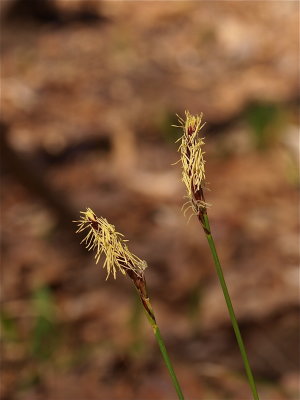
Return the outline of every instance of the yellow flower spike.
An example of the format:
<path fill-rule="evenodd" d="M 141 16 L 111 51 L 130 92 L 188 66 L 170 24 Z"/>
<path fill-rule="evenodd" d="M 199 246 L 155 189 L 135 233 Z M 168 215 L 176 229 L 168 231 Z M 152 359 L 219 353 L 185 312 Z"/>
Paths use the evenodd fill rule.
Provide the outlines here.
<path fill-rule="evenodd" d="M 207 208 L 208 204 L 204 201 L 203 190 L 205 179 L 205 163 L 204 156 L 205 152 L 203 152 L 204 138 L 200 137 L 199 133 L 204 124 L 201 125 L 203 114 L 193 116 L 189 111 L 185 111 L 185 119 L 178 117 L 179 125 L 183 130 L 183 135 L 177 140 L 181 142 L 178 151 L 182 154 L 180 159 L 182 166 L 182 180 L 186 187 L 187 191 L 188 206 L 186 210 L 190 208 L 192 209 L 193 213 L 192 215 L 199 215 L 200 211 Z"/>
<path fill-rule="evenodd" d="M 252 394 L 254 400 L 259 400 L 257 389 L 243 340 L 235 314 L 230 295 L 228 290 L 223 271 L 217 252 L 213 236 L 211 230 L 207 210 L 208 205 L 205 201 L 204 193 L 205 183 L 205 165 L 204 154 L 202 147 L 204 144 L 204 139 L 200 137 L 199 133 L 203 126 L 201 124 L 202 114 L 194 116 L 187 111 L 185 113 L 185 120 L 178 116 L 180 125 L 183 130 L 183 136 L 177 141 L 181 141 L 178 151 L 181 153 L 182 175 L 182 180 L 186 186 L 188 202 L 184 204 L 182 208 L 185 208 L 184 215 L 190 207 L 192 210 L 192 215 L 197 215 L 198 219 L 202 226 L 208 242 L 213 258 L 216 270 L 226 303 L 233 328 L 240 351 L 243 361 L 247 377 Z"/>
<path fill-rule="evenodd" d="M 88 250 L 96 250 L 95 258 L 97 264 L 103 252 L 105 256 L 105 261 L 103 267 L 107 269 L 107 279 L 111 273 L 116 279 L 116 271 L 119 270 L 122 274 L 126 274 L 132 280 L 139 295 L 140 299 L 152 328 L 160 349 L 162 356 L 170 375 L 179 400 L 184 400 L 184 397 L 165 345 L 156 321 L 154 313 L 147 291 L 144 271 L 148 264 L 130 252 L 125 242 L 127 242 L 122 234 L 116 231 L 114 226 L 108 223 L 105 218 L 98 218 L 94 212 L 89 207 L 87 210 L 81 213 L 80 220 L 76 221 L 78 225 L 77 233 L 87 230 L 88 232 L 86 236 L 82 241 Z"/>
<path fill-rule="evenodd" d="M 88 251 L 92 250 L 96 250 L 95 258 L 97 263 L 98 263 L 102 254 L 104 253 L 105 257 L 103 268 L 107 270 L 107 279 L 111 273 L 116 279 L 116 273 L 118 269 L 123 275 L 131 271 L 138 277 L 142 277 L 147 266 L 146 261 L 142 260 L 130 252 L 126 244 L 127 240 L 123 239 L 124 235 L 116 231 L 114 226 L 110 224 L 105 218 L 98 218 L 90 208 L 87 208 L 87 211 L 81 212 L 81 218 L 77 221 L 78 225 L 78 229 L 76 233 L 82 232 L 88 230 L 86 237 L 82 241 L 85 245 Z"/>

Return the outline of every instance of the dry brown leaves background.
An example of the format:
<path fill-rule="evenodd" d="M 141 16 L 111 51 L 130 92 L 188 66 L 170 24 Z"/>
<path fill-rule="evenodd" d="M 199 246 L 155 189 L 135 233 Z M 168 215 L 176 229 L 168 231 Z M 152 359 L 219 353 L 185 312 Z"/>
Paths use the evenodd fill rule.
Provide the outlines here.
<path fill-rule="evenodd" d="M 2 12 L 2 118 L 1 130 L 2 154 L 2 368 L 1 397 L 6 400 L 70 400 L 172 400 L 175 395 L 154 339 L 129 280 L 121 279 L 105 281 L 105 274 L 79 244 L 72 219 L 77 219 L 80 210 L 90 207 L 116 225 L 130 240 L 131 250 L 148 262 L 147 281 L 160 326 L 184 392 L 189 400 L 251 399 L 242 364 L 205 238 L 195 219 L 188 224 L 180 211 L 184 194 L 179 167 L 170 165 L 178 159 L 174 142 L 179 133 L 171 126 L 186 108 L 195 113 L 204 112 L 206 144 L 209 213 L 225 273 L 262 398 L 266 400 L 297 399 L 299 371 L 298 204 L 298 155 L 299 49 L 299 3 L 291 1 L 231 2 L 167 2 L 33 1 L 6 1 L 1 4 Z"/>

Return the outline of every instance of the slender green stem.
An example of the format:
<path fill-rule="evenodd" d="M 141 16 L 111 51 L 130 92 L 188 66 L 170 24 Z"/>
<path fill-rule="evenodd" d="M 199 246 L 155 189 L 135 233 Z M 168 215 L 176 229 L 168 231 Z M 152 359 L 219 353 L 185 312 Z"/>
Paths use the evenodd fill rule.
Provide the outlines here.
<path fill-rule="evenodd" d="M 155 320 L 155 319 L 152 307 L 150 302 L 148 298 L 147 300 L 147 304 L 150 310 L 152 315 L 150 315 L 148 310 L 144 307 L 146 312 L 147 317 L 152 327 L 161 352 L 165 363 L 170 375 L 179 400 L 184 400 L 184 397 L 179 383 L 173 367 L 170 359 L 165 345 L 159 329 Z"/>
<path fill-rule="evenodd" d="M 215 265 L 217 274 L 220 282 L 227 306 L 233 327 L 240 351 L 244 364 L 248 380 L 252 393 L 254 400 L 259 400 L 259 398 L 251 368 L 243 341 L 240 331 L 231 300 L 221 266 L 218 256 L 213 237 L 211 233 L 209 221 L 208 217 L 205 212 L 203 215 L 203 225 L 209 245 L 211 250 Z"/>
<path fill-rule="evenodd" d="M 180 400 L 184 400 L 184 397 L 179 383 L 174 370 L 166 349 L 165 345 L 160 332 L 159 328 L 156 325 L 156 328 L 154 332 L 164 360 L 169 372 L 174 386 L 177 393 L 178 397 Z"/>

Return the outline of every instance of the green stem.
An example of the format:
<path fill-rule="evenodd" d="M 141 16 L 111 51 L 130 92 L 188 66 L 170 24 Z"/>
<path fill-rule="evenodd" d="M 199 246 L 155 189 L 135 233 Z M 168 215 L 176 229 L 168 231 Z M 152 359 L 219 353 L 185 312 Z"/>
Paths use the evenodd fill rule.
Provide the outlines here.
<path fill-rule="evenodd" d="M 231 300 L 221 266 L 218 256 L 213 237 L 211 233 L 209 221 L 207 213 L 203 213 L 203 218 L 202 222 L 215 264 L 216 270 L 220 283 L 225 299 L 233 327 L 240 351 L 244 364 L 248 380 L 252 393 L 254 400 L 260 400 L 257 392 L 256 386 L 250 365 L 246 351 L 240 331 Z"/>
<path fill-rule="evenodd" d="M 159 329 L 156 325 L 156 330 L 155 328 L 154 333 L 161 351 L 164 361 L 167 367 L 171 377 L 174 386 L 177 393 L 178 397 L 180 400 L 184 400 L 184 397 L 182 392 L 174 370 L 166 349 L 166 348 Z"/>
<path fill-rule="evenodd" d="M 184 397 L 181 388 L 174 370 L 170 359 L 165 345 L 159 329 L 155 320 L 149 313 L 147 309 L 145 307 L 146 314 L 149 321 L 152 327 L 161 352 L 165 363 L 170 375 L 179 400 L 184 400 Z M 151 306 L 149 299 L 147 299 L 147 303 L 149 308 L 150 308 L 152 315 L 154 316 L 152 307 Z"/>

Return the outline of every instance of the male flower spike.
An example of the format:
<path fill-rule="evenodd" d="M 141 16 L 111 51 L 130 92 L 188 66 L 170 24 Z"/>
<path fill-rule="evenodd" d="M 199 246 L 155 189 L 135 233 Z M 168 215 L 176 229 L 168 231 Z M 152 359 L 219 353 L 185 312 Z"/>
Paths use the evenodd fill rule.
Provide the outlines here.
<path fill-rule="evenodd" d="M 187 203 L 195 215 L 199 215 L 207 206 L 204 199 L 203 190 L 205 179 L 205 163 L 204 156 L 205 152 L 203 152 L 204 139 L 199 134 L 204 124 L 201 124 L 203 114 L 192 116 L 189 111 L 185 111 L 185 120 L 179 116 L 179 127 L 182 128 L 183 132 L 182 136 L 177 141 L 181 141 L 178 151 L 182 154 L 180 159 L 182 166 L 182 180 L 186 187 L 188 201 Z"/>
<path fill-rule="evenodd" d="M 107 270 L 107 279 L 112 272 L 115 279 L 116 277 L 116 271 L 119 270 L 123 275 L 128 274 L 132 276 L 132 273 L 141 279 L 147 266 L 146 261 L 142 260 L 134 254 L 130 252 L 126 244 L 127 240 L 123 239 L 124 235 L 116 231 L 114 226 L 108 223 L 107 219 L 100 217 L 99 219 L 90 208 L 83 212 L 79 212 L 82 214 L 80 220 L 74 222 L 78 222 L 78 229 L 76 233 L 82 232 L 88 230 L 86 237 L 82 241 L 88 250 L 96 250 L 95 258 L 97 264 L 103 252 L 105 257 L 103 268 Z"/>

